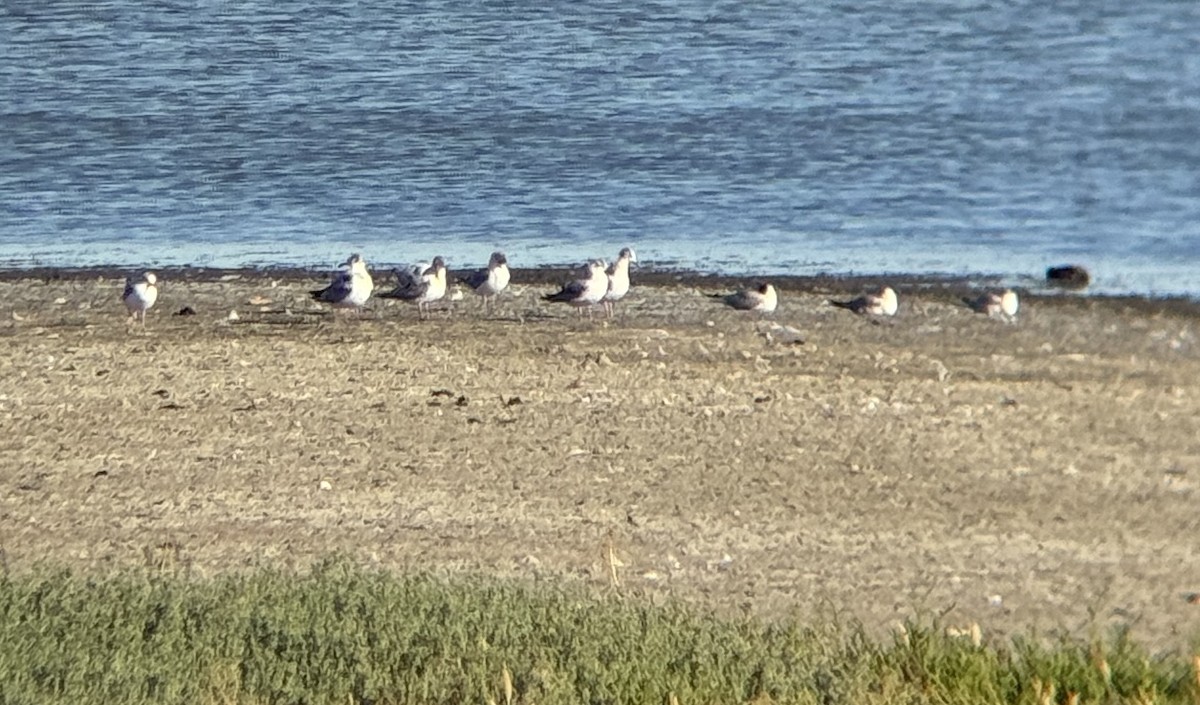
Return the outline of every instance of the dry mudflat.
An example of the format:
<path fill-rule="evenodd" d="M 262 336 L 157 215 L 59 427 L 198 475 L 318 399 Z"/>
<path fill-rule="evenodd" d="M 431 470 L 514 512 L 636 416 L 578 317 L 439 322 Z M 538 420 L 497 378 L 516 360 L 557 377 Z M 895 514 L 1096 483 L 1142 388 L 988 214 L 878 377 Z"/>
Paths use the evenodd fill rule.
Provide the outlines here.
<path fill-rule="evenodd" d="M 720 290 L 709 280 L 666 280 L 636 288 L 615 322 L 585 320 L 537 301 L 550 286 L 524 283 L 486 316 L 471 297 L 425 322 L 403 303 L 377 301 L 360 317 L 330 315 L 304 295 L 319 279 L 232 274 L 222 278 L 166 281 L 145 331 L 126 323 L 116 277 L 0 281 L 0 548 L 10 571 L 48 563 L 101 571 L 150 563 L 183 567 L 200 576 L 266 565 L 301 569 L 334 552 L 383 568 L 579 582 L 644 599 L 680 599 L 729 613 L 856 617 L 880 632 L 908 615 L 938 616 L 948 625 L 980 624 L 986 637 L 1035 630 L 1086 637 L 1120 623 L 1151 648 L 1179 647 L 1200 633 L 1200 607 L 1186 598 L 1200 587 L 1200 319 L 1192 307 L 1069 297 L 1027 299 L 1015 325 L 974 314 L 943 289 L 904 289 L 899 316 L 880 323 L 828 306 L 824 284 L 783 290 L 780 312 L 767 320 L 725 309 L 704 295 Z M 769 321 L 802 330 L 804 344 L 783 344 Z M 171 315 L 187 305 L 198 315 Z"/>

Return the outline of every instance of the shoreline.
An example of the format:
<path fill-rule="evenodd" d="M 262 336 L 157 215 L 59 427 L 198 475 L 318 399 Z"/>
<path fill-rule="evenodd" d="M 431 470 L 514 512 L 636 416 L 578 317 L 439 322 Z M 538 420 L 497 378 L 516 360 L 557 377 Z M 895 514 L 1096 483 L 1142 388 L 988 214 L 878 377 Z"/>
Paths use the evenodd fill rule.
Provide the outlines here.
<path fill-rule="evenodd" d="M 634 286 L 648 288 L 677 286 L 718 290 L 739 288 L 756 281 L 769 281 L 782 292 L 829 295 L 849 295 L 886 283 L 897 289 L 920 293 L 924 297 L 957 299 L 983 290 L 1004 287 L 1004 278 L 997 274 L 915 274 L 911 273 L 788 275 L 743 276 L 684 269 L 661 269 L 640 267 L 634 271 Z M 1103 303 L 1124 307 L 1145 315 L 1167 314 L 1200 318 L 1200 296 L 1102 293 L 1052 285 L 1044 280 L 1028 277 L 1025 281 L 1012 287 L 1020 293 L 1023 303 L 1075 306 Z M 329 277 L 332 267 L 306 267 L 281 265 L 234 267 L 176 266 L 153 268 L 163 282 L 209 283 L 259 279 L 277 282 L 322 281 Z M 140 270 L 115 264 L 72 267 L 0 267 L 0 282 L 12 283 L 25 280 L 56 281 L 82 281 L 92 279 L 122 279 Z M 513 285 L 554 287 L 573 276 L 574 268 L 567 265 L 550 265 L 533 268 L 511 268 Z M 370 267 L 378 285 L 392 278 L 392 269 L 400 265 L 384 264 Z M 476 268 L 450 269 L 452 278 Z"/>

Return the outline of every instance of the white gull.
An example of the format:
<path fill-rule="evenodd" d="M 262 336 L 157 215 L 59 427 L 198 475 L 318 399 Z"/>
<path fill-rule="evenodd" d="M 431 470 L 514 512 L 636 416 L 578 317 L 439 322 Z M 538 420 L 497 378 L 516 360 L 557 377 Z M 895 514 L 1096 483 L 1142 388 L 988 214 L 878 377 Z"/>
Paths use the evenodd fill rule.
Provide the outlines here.
<path fill-rule="evenodd" d="M 829 300 L 835 306 L 847 309 L 859 315 L 894 316 L 898 309 L 898 298 L 896 292 L 889 286 L 884 286 L 876 292 L 866 294 L 849 301 Z"/>
<path fill-rule="evenodd" d="M 775 288 L 771 283 L 761 282 L 750 288 L 745 289 L 726 295 L 712 295 L 713 298 L 718 298 L 726 305 L 738 310 L 754 311 L 764 313 L 771 313 L 775 311 L 778 305 L 778 296 Z"/>
<path fill-rule="evenodd" d="M 975 298 L 964 298 L 963 301 L 973 310 L 991 317 L 998 317 L 1008 321 L 1014 320 L 1019 308 L 1019 301 L 1017 293 L 1010 288 L 1002 291 L 992 291 L 986 292 Z"/>
<path fill-rule="evenodd" d="M 429 313 L 431 304 L 442 299 L 447 291 L 447 272 L 443 258 L 437 255 L 429 265 L 418 265 L 410 270 L 396 269 L 395 273 L 398 281 L 396 288 L 389 292 L 379 295 L 383 298 L 390 298 L 408 301 L 417 305 L 419 318 L 423 318 Z"/>
<path fill-rule="evenodd" d="M 475 271 L 460 280 L 482 298 L 483 307 L 486 312 L 489 308 L 489 302 L 493 303 L 507 287 L 510 281 L 510 273 L 506 256 L 503 252 L 498 251 L 492 253 L 486 268 Z"/>
<path fill-rule="evenodd" d="M 156 274 L 147 271 L 138 279 L 126 278 L 124 291 L 121 298 L 132 317 L 144 327 L 146 312 L 155 304 L 158 295 Z"/>
<path fill-rule="evenodd" d="M 637 261 L 636 255 L 631 248 L 626 247 L 621 250 L 618 257 L 606 271 L 608 280 L 607 285 L 607 291 L 602 300 L 606 314 L 610 318 L 614 317 L 616 303 L 622 299 L 628 292 L 631 286 L 629 270 L 630 264 Z"/>
<path fill-rule="evenodd" d="M 571 304 L 582 314 L 583 309 L 587 307 L 590 318 L 592 306 L 601 302 L 608 291 L 608 278 L 603 260 L 593 260 L 587 264 L 583 276 L 566 284 L 557 293 L 544 295 L 543 300 L 550 302 L 559 302 Z"/>
<path fill-rule="evenodd" d="M 357 253 L 351 255 L 340 267 L 339 271 L 335 273 L 329 285 L 323 289 L 310 291 L 311 298 L 316 301 L 330 304 L 335 310 L 342 309 L 360 310 L 370 297 L 374 287 L 372 278 L 367 269 L 365 260 Z"/>

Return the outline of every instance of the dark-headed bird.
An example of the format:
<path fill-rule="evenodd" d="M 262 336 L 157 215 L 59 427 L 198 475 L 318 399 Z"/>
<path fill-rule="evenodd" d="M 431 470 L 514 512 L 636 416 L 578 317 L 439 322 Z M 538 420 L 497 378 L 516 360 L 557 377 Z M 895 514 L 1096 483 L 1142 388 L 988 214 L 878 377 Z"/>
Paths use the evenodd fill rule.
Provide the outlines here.
<path fill-rule="evenodd" d="M 830 300 L 831 305 L 847 309 L 859 315 L 886 316 L 894 316 L 898 309 L 898 298 L 895 291 L 889 286 L 884 286 L 876 292 L 868 293 L 849 301 L 842 301 Z"/>
<path fill-rule="evenodd" d="M 1017 293 L 1012 288 L 1001 291 L 992 291 L 986 292 L 975 298 L 964 297 L 963 302 L 974 311 L 992 317 L 998 317 L 1007 321 L 1013 321 L 1019 308 L 1019 301 Z"/>
<path fill-rule="evenodd" d="M 358 254 L 352 254 L 333 276 L 330 284 L 324 289 L 309 291 L 312 300 L 330 304 L 335 309 L 346 309 L 358 311 L 365 305 L 371 294 L 374 287 L 372 278 L 367 269 L 365 260 Z"/>
<path fill-rule="evenodd" d="M 398 281 L 396 288 L 389 292 L 379 295 L 382 297 L 402 300 L 417 304 L 419 318 L 423 318 L 429 313 L 431 305 L 445 296 L 447 289 L 447 272 L 442 256 L 436 256 L 429 265 L 418 265 L 410 270 L 398 269 L 394 271 Z"/>
<path fill-rule="evenodd" d="M 726 295 L 715 294 L 711 296 L 720 300 L 726 305 L 737 310 L 752 311 L 763 313 L 771 313 L 775 311 L 778 305 L 778 297 L 775 287 L 769 283 L 761 282 L 750 288 L 745 289 Z"/>
<path fill-rule="evenodd" d="M 581 314 L 586 307 L 590 318 L 592 306 L 601 302 L 608 291 L 608 278 L 603 260 L 592 260 L 586 267 L 583 276 L 566 284 L 556 293 L 544 295 L 543 300 L 550 302 L 558 302 L 571 304 Z"/>
<path fill-rule="evenodd" d="M 502 252 L 497 251 L 492 253 L 486 268 L 475 271 L 460 281 L 482 298 L 483 307 L 486 312 L 489 308 L 489 303 L 494 303 L 497 298 L 507 287 L 510 281 L 510 275 L 506 255 Z"/>
<path fill-rule="evenodd" d="M 144 327 L 146 313 L 156 302 L 158 293 L 157 288 L 157 279 L 155 274 L 151 272 L 146 272 L 138 279 L 126 278 L 124 291 L 121 298 L 131 316 Z"/>
<path fill-rule="evenodd" d="M 607 291 L 602 300 L 606 314 L 610 318 L 614 317 L 616 303 L 622 299 L 628 292 L 631 286 L 629 270 L 630 264 L 637 261 L 635 252 L 630 248 L 626 247 L 621 250 L 618 257 L 606 271 L 608 280 Z"/>

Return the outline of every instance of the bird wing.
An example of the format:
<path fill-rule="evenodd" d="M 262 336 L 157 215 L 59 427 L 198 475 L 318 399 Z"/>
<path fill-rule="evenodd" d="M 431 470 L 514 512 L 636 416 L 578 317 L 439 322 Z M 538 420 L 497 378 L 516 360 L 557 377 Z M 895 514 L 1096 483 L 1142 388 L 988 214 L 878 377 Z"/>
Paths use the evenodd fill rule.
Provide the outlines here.
<path fill-rule="evenodd" d="M 343 300 L 350 294 L 353 284 L 353 275 L 351 271 L 347 270 L 335 275 L 331 283 L 326 288 L 310 292 L 314 300 L 331 303 L 336 303 Z"/>
<path fill-rule="evenodd" d="M 409 288 L 417 284 L 423 272 L 416 266 L 406 269 L 398 269 L 394 271 L 397 279 L 397 289 L 405 288 Z"/>
<path fill-rule="evenodd" d="M 396 269 L 395 273 L 397 280 L 397 286 L 390 292 L 382 294 L 382 298 L 391 298 L 407 300 L 417 299 L 425 293 L 429 286 L 428 277 L 417 274 L 412 270 Z"/>
<path fill-rule="evenodd" d="M 758 297 L 749 291 L 743 290 L 725 296 L 723 299 L 724 303 L 735 309 L 742 310 L 749 310 L 754 308 L 758 303 Z"/>
<path fill-rule="evenodd" d="M 838 307 L 847 309 L 855 313 L 863 313 L 870 305 L 870 299 L 866 296 L 862 296 L 848 301 L 829 300 L 831 304 Z"/>
<path fill-rule="evenodd" d="M 988 313 L 991 302 L 991 298 L 987 293 L 974 298 L 968 297 L 963 297 L 962 300 L 966 306 L 978 313 Z"/>
<path fill-rule="evenodd" d="M 559 292 L 545 296 L 545 300 L 556 302 L 569 302 L 574 301 L 580 298 L 586 290 L 588 282 L 585 280 L 573 280 L 563 286 Z"/>
<path fill-rule="evenodd" d="M 481 269 L 473 272 L 464 278 L 460 279 L 460 281 L 472 289 L 477 289 L 488 281 L 489 275 L 489 269 Z"/>

